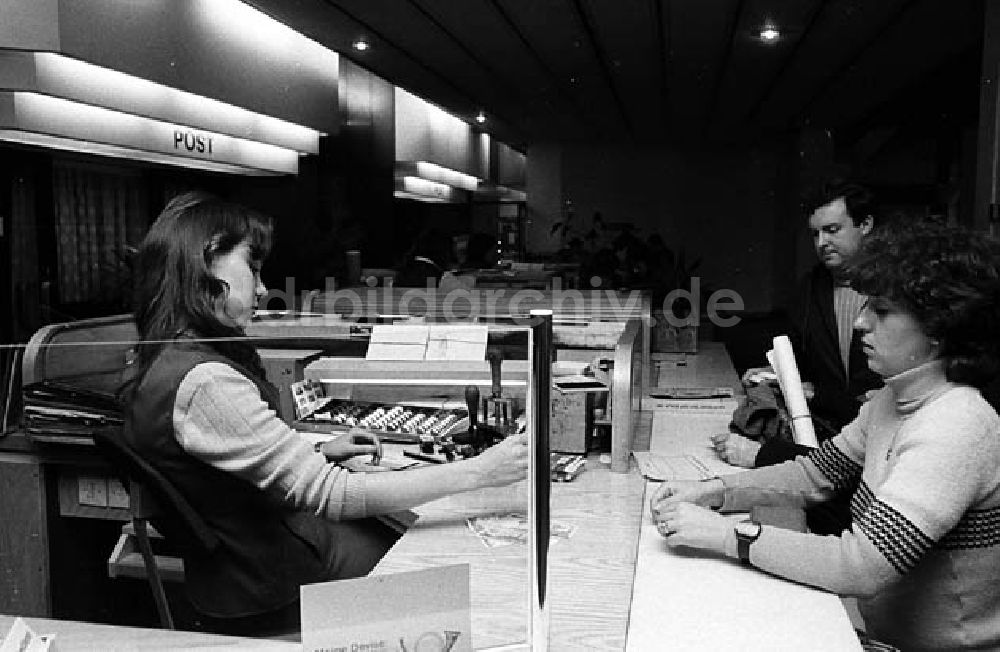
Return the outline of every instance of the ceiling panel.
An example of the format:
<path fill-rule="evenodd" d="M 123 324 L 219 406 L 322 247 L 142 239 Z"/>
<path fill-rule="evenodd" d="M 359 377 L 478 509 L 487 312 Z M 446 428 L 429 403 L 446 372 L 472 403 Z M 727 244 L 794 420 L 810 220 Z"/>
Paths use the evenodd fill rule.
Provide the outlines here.
<path fill-rule="evenodd" d="M 820 94 L 812 112 L 815 122 L 836 126 L 849 123 L 867 113 L 919 78 L 932 74 L 939 68 L 946 65 L 979 40 L 982 27 L 982 13 L 973 10 L 972 4 L 945 0 L 922 0 L 906 11 L 859 59 L 855 67 Z"/>
<path fill-rule="evenodd" d="M 785 127 L 801 119 L 800 112 L 807 110 L 821 91 L 834 80 L 898 18 L 917 0 L 829 0 L 821 10 L 816 23 L 808 36 L 808 40 L 800 45 L 796 58 L 790 61 L 777 84 L 758 106 L 750 119 L 778 128 Z"/>
<path fill-rule="evenodd" d="M 599 72 L 575 0 L 547 0 L 543 2 L 525 2 L 521 0 L 506 0 L 500 3 L 534 50 L 553 73 L 554 79 L 575 102 L 575 113 L 583 117 L 593 130 L 583 136 L 587 138 L 623 137 L 624 131 L 620 123 L 608 118 L 617 112 L 613 95 Z"/>
<path fill-rule="evenodd" d="M 670 30 L 667 38 L 670 55 L 667 92 L 670 106 L 670 122 L 677 132 L 690 138 L 698 138 L 705 131 L 708 110 L 729 41 L 728 35 L 735 20 L 739 3 L 735 0 L 703 0 L 699 2 L 668 2 Z"/>
<path fill-rule="evenodd" d="M 900 100 L 946 87 L 963 106 L 955 115 L 976 111 L 976 71 L 968 70 L 981 56 L 984 2 L 1000 0 L 510 0 L 245 0 L 390 81 L 470 121 L 480 108 L 490 116 L 487 128 L 496 138 L 516 146 L 552 140 L 647 142 L 668 139 L 680 142 L 746 142 L 747 138 L 781 136 L 806 123 L 853 132 L 876 120 L 882 127 Z M 767 20 L 775 21 L 787 36 L 775 46 L 763 47 L 754 36 Z M 361 54 L 349 44 L 361 34 L 369 38 L 373 48 Z"/>
<path fill-rule="evenodd" d="M 552 75 L 524 44 L 498 4 L 490 0 L 412 0 L 443 26 L 467 50 L 473 53 L 489 76 L 503 91 L 503 100 L 497 103 L 494 110 L 507 114 L 520 113 L 526 122 L 525 127 L 530 131 L 539 131 L 561 118 L 569 118 L 573 128 L 578 130 L 584 127 L 575 116 L 571 99 L 556 92 Z"/>
<path fill-rule="evenodd" d="M 710 114 L 712 128 L 721 136 L 731 135 L 735 136 L 761 97 L 779 76 L 791 57 L 796 56 L 801 39 L 806 38 L 817 14 L 823 4 L 822 0 L 800 0 L 796 2 L 777 3 L 772 0 L 752 0 L 744 3 L 731 45 L 730 56 L 725 66 Z M 760 32 L 766 26 L 774 26 L 782 35 L 774 42 L 761 41 Z"/>
<path fill-rule="evenodd" d="M 602 68 L 615 95 L 617 114 L 634 140 L 657 140 L 663 138 L 665 123 L 661 71 L 657 63 L 664 36 L 660 27 L 661 13 L 658 2 L 646 0 L 633 2 L 631 11 L 622 11 L 621 5 L 600 0 L 582 0 L 583 12 L 592 25 L 598 44 Z"/>

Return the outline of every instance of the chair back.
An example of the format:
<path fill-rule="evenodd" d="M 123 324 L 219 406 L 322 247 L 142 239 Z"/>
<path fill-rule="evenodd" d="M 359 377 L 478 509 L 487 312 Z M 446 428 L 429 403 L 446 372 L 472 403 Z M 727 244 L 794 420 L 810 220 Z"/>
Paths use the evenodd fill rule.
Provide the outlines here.
<path fill-rule="evenodd" d="M 213 552 L 219 544 L 219 539 L 181 493 L 157 470 L 144 459 L 117 434 L 106 432 L 94 432 L 94 441 L 98 449 L 121 475 L 125 486 L 133 487 L 138 483 L 142 491 L 132 491 L 130 497 L 133 516 L 150 520 L 167 539 L 181 546 L 194 546 L 206 552 Z"/>

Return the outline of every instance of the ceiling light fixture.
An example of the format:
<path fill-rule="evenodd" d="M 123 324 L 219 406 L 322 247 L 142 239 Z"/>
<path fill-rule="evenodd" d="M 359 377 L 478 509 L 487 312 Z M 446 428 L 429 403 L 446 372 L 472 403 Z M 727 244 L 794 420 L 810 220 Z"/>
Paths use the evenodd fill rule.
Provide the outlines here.
<path fill-rule="evenodd" d="M 781 33 L 777 27 L 773 25 L 766 25 L 760 29 L 759 36 L 760 40 L 765 43 L 773 43 L 780 39 Z"/>
<path fill-rule="evenodd" d="M 368 42 L 363 36 L 353 42 L 352 47 L 356 50 L 360 52 L 366 51 L 370 48 L 370 44 Z"/>
<path fill-rule="evenodd" d="M 483 110 L 480 110 L 477 115 L 475 119 L 477 123 L 481 124 L 485 123 L 487 119 L 485 114 Z"/>

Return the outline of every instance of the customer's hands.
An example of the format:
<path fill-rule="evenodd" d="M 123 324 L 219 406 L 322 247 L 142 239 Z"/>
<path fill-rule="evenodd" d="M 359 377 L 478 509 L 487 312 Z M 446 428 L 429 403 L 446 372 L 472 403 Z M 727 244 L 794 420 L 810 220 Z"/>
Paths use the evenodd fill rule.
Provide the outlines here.
<path fill-rule="evenodd" d="M 663 503 L 662 509 L 654 510 L 653 520 L 662 536 L 666 537 L 669 546 L 683 546 L 725 553 L 726 540 L 732 529 L 731 521 L 707 508 L 684 502 Z"/>
<path fill-rule="evenodd" d="M 730 433 L 719 433 L 710 437 L 715 451 L 719 458 L 730 464 L 746 468 L 754 468 L 756 457 L 761 447 L 760 443 L 738 434 Z"/>
<path fill-rule="evenodd" d="M 668 481 L 661 484 L 654 494 L 650 502 L 650 507 L 654 520 L 661 511 L 669 504 L 688 503 L 709 507 L 720 507 L 723 502 L 724 485 L 719 478 L 707 481 Z"/>
<path fill-rule="evenodd" d="M 752 367 L 747 369 L 741 377 L 742 384 L 746 387 L 757 385 L 770 382 L 777 382 L 777 377 L 773 369 L 769 365 L 764 367 Z"/>
<path fill-rule="evenodd" d="M 503 486 L 523 479 L 527 476 L 529 463 L 529 438 L 527 432 L 510 436 L 501 442 L 487 449 L 476 457 L 468 461 L 478 466 L 476 483 L 478 487 L 492 487 Z"/>

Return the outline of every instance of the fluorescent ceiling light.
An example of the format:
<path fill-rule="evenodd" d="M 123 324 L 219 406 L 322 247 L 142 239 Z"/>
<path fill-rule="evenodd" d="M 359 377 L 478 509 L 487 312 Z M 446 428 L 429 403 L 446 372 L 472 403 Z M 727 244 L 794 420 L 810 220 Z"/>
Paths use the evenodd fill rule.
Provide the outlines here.
<path fill-rule="evenodd" d="M 274 176 L 273 172 L 229 164 L 193 159 L 187 159 L 111 145 L 42 134 L 5 129 L 0 129 L 0 141 L 48 148 L 94 155 L 190 168 L 222 173 L 255 176 Z"/>
<path fill-rule="evenodd" d="M 423 179 L 465 190 L 474 191 L 479 187 L 480 178 L 427 161 L 417 161 L 411 166 L 404 162 L 397 162 L 397 173 L 402 173 L 401 176 L 417 176 Z"/>
<path fill-rule="evenodd" d="M 237 106 L 54 53 L 0 52 L 0 79 L 4 88 L 37 92 L 132 114 L 269 144 L 304 153 L 318 153 L 320 131 L 242 108 Z M 34 77 L 34 85 L 18 84 L 17 79 Z M 28 74 L 17 76 L 18 69 L 27 70 Z"/>
<path fill-rule="evenodd" d="M 60 148 L 196 168 L 259 174 L 297 174 L 299 154 L 293 150 L 203 130 L 194 130 L 188 127 L 49 96 L 25 92 L 0 92 L 0 127 L 5 139 L 15 142 Z"/>
<path fill-rule="evenodd" d="M 429 203 L 448 203 L 448 200 L 440 198 L 427 196 L 400 190 L 394 190 L 394 198 L 409 199 Z"/>
<path fill-rule="evenodd" d="M 448 202 L 453 203 L 461 201 L 466 196 L 463 192 L 448 185 L 412 176 L 404 176 L 395 178 L 394 196 L 416 199 L 424 201 Z"/>

